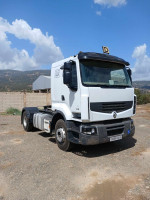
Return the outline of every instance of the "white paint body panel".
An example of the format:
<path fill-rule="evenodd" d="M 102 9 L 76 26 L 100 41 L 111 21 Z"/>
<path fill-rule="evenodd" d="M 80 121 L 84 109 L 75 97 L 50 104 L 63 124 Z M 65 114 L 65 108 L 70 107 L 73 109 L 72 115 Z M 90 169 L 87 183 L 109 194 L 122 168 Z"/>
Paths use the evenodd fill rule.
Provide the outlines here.
<path fill-rule="evenodd" d="M 58 62 L 53 64 L 52 66 L 51 75 L 51 83 L 52 87 L 51 91 L 52 105 L 52 110 L 58 110 L 62 112 L 65 116 L 67 120 L 72 120 L 73 118 L 73 114 L 71 113 L 81 113 L 80 96 L 80 86 L 78 83 L 78 89 L 77 91 L 73 91 L 70 89 L 69 89 L 67 85 L 63 84 L 63 70 L 59 68 L 61 67 L 65 64 L 63 63 L 66 62 L 70 60 L 72 60 L 76 61 L 77 69 L 77 77 L 79 77 L 79 72 L 78 59 L 75 57 L 71 57 L 69 58 Z M 63 102 L 62 97 L 63 95 L 65 99 Z M 79 121 L 78 119 L 77 121 Z"/>
<path fill-rule="evenodd" d="M 119 89 L 113 88 L 110 89 L 106 88 L 93 87 L 89 87 L 89 96 L 90 102 L 111 102 L 128 101 L 134 101 L 134 89 L 132 88 Z M 90 111 L 90 121 L 99 121 L 113 119 L 113 114 L 96 112 Z M 117 113 L 117 115 L 116 119 L 119 118 L 125 118 L 133 116 L 133 106 L 131 109 L 121 112 Z M 115 109 L 114 110 L 115 112 Z"/>
<path fill-rule="evenodd" d="M 113 119 L 113 117 L 112 113 L 108 114 L 109 113 L 103 113 L 90 111 L 90 102 L 109 102 L 130 101 L 134 101 L 134 89 L 132 88 L 121 89 L 111 88 L 89 87 L 85 87 L 82 85 L 80 71 L 79 62 L 78 57 L 72 57 L 68 58 L 53 64 L 52 66 L 51 73 L 51 94 L 52 106 L 52 110 L 57 110 L 62 112 L 65 116 L 66 120 L 70 120 L 86 122 L 93 122 Z M 63 63 L 72 60 L 76 62 L 77 71 L 78 89 L 77 91 L 73 91 L 63 84 L 63 70 L 59 68 L 61 67 L 65 64 Z M 130 109 L 123 112 L 117 113 L 117 118 L 125 118 L 133 116 L 133 108 Z M 73 117 L 73 113 L 81 113 L 81 119 L 74 119 Z M 64 96 L 65 100 L 64 102 L 62 99 L 62 95 Z"/>

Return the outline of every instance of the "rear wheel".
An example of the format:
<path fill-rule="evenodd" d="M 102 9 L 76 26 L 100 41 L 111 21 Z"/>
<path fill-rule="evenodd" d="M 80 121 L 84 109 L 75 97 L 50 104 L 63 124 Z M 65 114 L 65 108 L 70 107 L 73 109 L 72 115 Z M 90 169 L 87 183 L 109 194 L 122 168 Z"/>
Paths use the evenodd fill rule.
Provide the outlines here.
<path fill-rule="evenodd" d="M 59 148 L 64 151 L 68 151 L 72 148 L 73 144 L 72 143 L 68 141 L 67 136 L 67 128 L 65 122 L 61 119 L 59 120 L 58 120 L 55 126 L 55 136 L 56 142 Z"/>
<path fill-rule="evenodd" d="M 24 112 L 23 113 L 23 119 L 22 117 L 23 121 L 22 119 L 23 125 L 24 130 L 28 132 L 33 130 L 33 126 L 30 122 L 29 124 L 29 118 L 28 120 L 27 115 L 26 111 Z"/>

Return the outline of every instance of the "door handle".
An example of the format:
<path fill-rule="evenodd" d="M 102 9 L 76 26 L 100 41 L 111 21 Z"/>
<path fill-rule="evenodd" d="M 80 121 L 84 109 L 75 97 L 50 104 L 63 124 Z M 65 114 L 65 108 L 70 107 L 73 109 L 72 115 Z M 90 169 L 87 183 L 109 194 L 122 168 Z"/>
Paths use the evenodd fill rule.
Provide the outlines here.
<path fill-rule="evenodd" d="M 62 102 L 63 101 L 65 101 L 65 99 L 64 95 L 61 95 Z"/>

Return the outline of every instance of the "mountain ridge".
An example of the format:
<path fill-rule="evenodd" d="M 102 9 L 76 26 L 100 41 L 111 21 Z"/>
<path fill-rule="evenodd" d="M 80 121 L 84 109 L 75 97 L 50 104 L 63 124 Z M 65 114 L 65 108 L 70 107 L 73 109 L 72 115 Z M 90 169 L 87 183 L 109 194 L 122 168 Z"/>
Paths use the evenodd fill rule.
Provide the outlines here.
<path fill-rule="evenodd" d="M 27 71 L 9 70 L 0 70 L 0 92 L 9 92 L 20 91 L 24 91 L 31 92 L 32 90 L 32 83 L 41 75 L 50 76 L 51 70 L 37 70 Z M 150 91 L 150 81 L 133 81 L 133 86 L 142 90 L 149 91 Z"/>
<path fill-rule="evenodd" d="M 4 92 L 21 91 L 26 91 L 31 92 L 32 90 L 32 83 L 41 75 L 50 76 L 50 70 L 37 70 L 27 71 L 9 70 L 0 70 L 0 92 Z"/>

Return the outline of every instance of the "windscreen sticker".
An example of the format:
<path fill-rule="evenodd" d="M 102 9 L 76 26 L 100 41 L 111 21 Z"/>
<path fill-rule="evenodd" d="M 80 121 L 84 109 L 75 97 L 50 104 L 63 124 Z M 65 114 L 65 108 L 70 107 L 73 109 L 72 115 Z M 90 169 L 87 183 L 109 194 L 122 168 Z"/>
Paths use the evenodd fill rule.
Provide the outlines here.
<path fill-rule="evenodd" d="M 109 80 L 109 84 L 112 85 L 114 85 L 114 80 Z"/>

